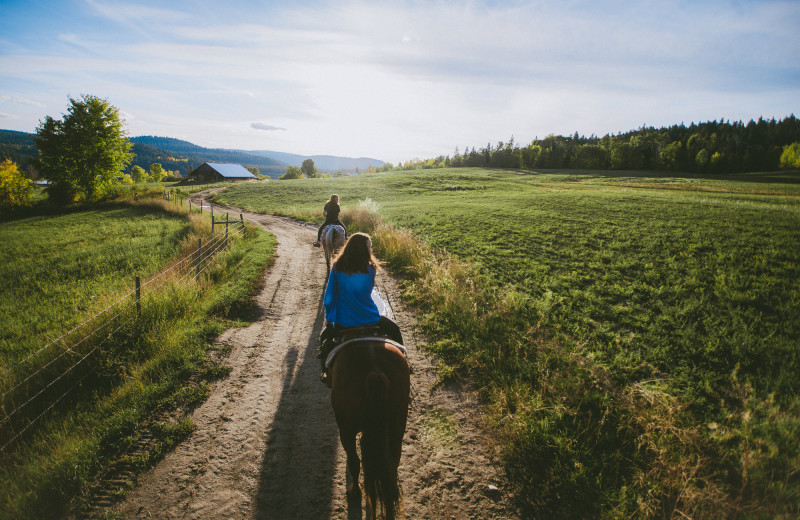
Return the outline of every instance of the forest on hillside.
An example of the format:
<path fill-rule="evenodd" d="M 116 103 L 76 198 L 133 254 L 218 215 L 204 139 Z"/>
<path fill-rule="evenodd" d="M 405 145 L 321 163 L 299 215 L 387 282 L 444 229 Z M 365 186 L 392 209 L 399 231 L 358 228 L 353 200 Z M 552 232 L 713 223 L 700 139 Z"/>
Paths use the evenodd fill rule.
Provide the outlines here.
<path fill-rule="evenodd" d="M 285 172 L 286 164 L 271 158 L 234 150 L 204 148 L 193 144 L 189 142 L 171 138 L 151 136 L 137 136 L 130 139 L 135 157 L 129 168 L 138 165 L 146 170 L 154 163 L 159 163 L 167 170 L 178 171 L 184 176 L 206 162 L 236 163 L 248 167 L 257 167 L 261 174 L 272 177 L 277 177 Z"/>
<path fill-rule="evenodd" d="M 467 147 L 462 153 L 456 148 L 454 154 L 421 160 L 413 159 L 396 166 L 389 163 L 367 171 L 407 170 L 452 167 L 487 167 L 528 169 L 545 168 L 566 168 L 600 170 L 646 170 L 720 174 L 759 171 L 775 171 L 782 167 L 800 170 L 800 120 L 792 115 L 782 120 L 758 118 L 747 123 L 722 120 L 663 128 L 646 127 L 614 135 L 583 137 L 576 132 L 573 136 L 550 135 L 542 139 L 534 139 L 529 145 L 519 146 L 512 137 L 508 142 L 489 143 L 483 148 Z M 165 170 L 179 172 L 184 175 L 206 161 L 233 162 L 256 167 L 265 175 L 276 177 L 285 172 L 286 164 L 269 158 L 236 150 L 208 149 L 175 139 L 149 136 L 131 138 L 135 157 L 128 170 L 137 164 L 146 170 L 154 163 L 160 163 Z M 32 134 L 0 129 L 0 159 L 10 159 L 32 174 L 30 159 L 38 155 Z"/>
<path fill-rule="evenodd" d="M 781 168 L 781 157 L 787 147 L 800 142 L 800 121 L 792 115 L 780 121 L 762 119 L 747 122 L 713 121 L 686 126 L 682 124 L 660 129 L 649 127 L 614 135 L 582 137 L 577 132 L 572 136 L 549 135 L 543 139 L 536 139 L 526 146 L 519 147 L 512 138 L 507 142 L 498 142 L 494 147 L 490 142 L 484 149 L 467 148 L 461 154 L 457 147 L 453 156 L 440 156 L 424 160 L 410 160 L 394 168 L 390 163 L 377 170 L 438 168 L 447 167 L 488 167 L 530 169 L 541 168 L 567 168 L 605 170 L 655 170 L 703 173 L 732 173 L 758 171 L 773 171 Z"/>
<path fill-rule="evenodd" d="M 123 173 L 129 173 L 134 166 L 139 166 L 145 170 L 149 170 L 152 164 L 159 163 L 167 172 L 177 172 L 181 176 L 185 176 L 191 171 L 206 162 L 226 162 L 242 164 L 246 167 L 257 167 L 262 175 L 277 177 L 285 172 L 286 164 L 268 157 L 231 150 L 204 148 L 185 141 L 168 138 L 148 136 L 140 136 L 129 139 L 133 146 L 132 150 L 134 157 Z M 39 155 L 33 138 L 35 134 L 0 129 L 0 160 L 9 159 L 20 166 L 27 174 L 35 176 L 35 168 L 32 160 Z"/>

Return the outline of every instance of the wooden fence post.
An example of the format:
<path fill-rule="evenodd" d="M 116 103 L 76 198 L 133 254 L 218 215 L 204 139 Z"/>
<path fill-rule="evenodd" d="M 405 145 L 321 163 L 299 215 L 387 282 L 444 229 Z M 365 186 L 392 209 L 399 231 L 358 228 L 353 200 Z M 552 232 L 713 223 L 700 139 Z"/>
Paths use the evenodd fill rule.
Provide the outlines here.
<path fill-rule="evenodd" d="M 225 235 L 224 248 L 228 248 L 228 237 L 229 217 L 229 213 L 226 212 L 225 229 Z"/>
<path fill-rule="evenodd" d="M 137 317 L 141 317 L 141 288 L 140 277 L 136 275 L 135 280 L 136 303 Z"/>

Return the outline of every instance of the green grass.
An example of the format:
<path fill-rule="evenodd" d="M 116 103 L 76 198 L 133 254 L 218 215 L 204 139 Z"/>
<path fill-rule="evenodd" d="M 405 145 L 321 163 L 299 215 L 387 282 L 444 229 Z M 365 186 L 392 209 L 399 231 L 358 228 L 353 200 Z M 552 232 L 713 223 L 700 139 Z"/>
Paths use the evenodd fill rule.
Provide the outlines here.
<path fill-rule="evenodd" d="M 800 429 L 798 392 L 800 316 L 800 180 L 797 174 L 752 174 L 723 177 L 654 176 L 638 172 L 552 172 L 539 174 L 476 169 L 450 169 L 234 186 L 218 196 L 221 202 L 320 222 L 322 205 L 332 192 L 340 195 L 346 224 L 360 201 L 371 198 L 384 222 L 410 231 L 434 249 L 410 255 L 408 295 L 419 307 L 431 344 L 446 373 L 470 372 L 494 405 L 520 507 L 531 516 L 559 517 L 626 516 L 656 517 L 681 513 L 701 517 L 737 514 L 747 517 L 791 516 L 800 507 L 799 448 L 793 440 Z M 404 249 L 395 247 L 388 261 Z"/>
<path fill-rule="evenodd" d="M 39 518 L 64 517 L 68 512 L 91 511 L 91 484 L 104 469 L 123 466 L 135 472 L 145 470 L 194 428 L 186 413 L 206 397 L 210 381 L 226 375 L 228 370 L 211 359 L 214 336 L 249 317 L 251 298 L 259 288 L 262 272 L 271 259 L 276 244 L 273 236 L 250 227 L 244 237 L 232 241 L 230 249 L 217 257 L 199 281 L 172 282 L 143 298 L 141 316 L 118 329 L 84 362 L 72 379 L 83 377 L 50 414 L 46 414 L 31 431 L 2 456 L 0 474 L 0 518 Z M 211 230 L 207 217 L 185 214 L 164 202 L 131 205 L 108 204 L 84 207 L 38 217 L 31 215 L 3 223 L 3 253 L 13 266 L 6 273 L 14 283 L 3 285 L 2 304 L 16 300 L 8 320 L 2 325 L 6 348 L 2 353 L 4 377 L 18 378 L 25 375 L 5 370 L 19 357 L 131 289 L 132 270 L 145 277 L 159 271 Z M 42 327 L 43 333 L 33 337 L 14 336 L 22 327 L 16 319 L 29 322 L 48 321 L 50 328 Z M 40 296 L 28 297 L 21 284 L 37 287 L 47 285 L 47 300 Z"/>
<path fill-rule="evenodd" d="M 3 363 L 13 363 L 73 327 L 88 314 L 107 306 L 111 296 L 133 290 L 135 276 L 147 277 L 157 271 L 180 252 L 182 243 L 191 231 L 191 224 L 180 215 L 153 211 L 147 206 L 109 206 L 79 211 L 71 211 L 60 215 L 31 217 L 5 223 L 0 228 L 0 276 L 4 281 L 0 291 L 0 311 L 6 318 L 0 327 L 0 358 Z"/>

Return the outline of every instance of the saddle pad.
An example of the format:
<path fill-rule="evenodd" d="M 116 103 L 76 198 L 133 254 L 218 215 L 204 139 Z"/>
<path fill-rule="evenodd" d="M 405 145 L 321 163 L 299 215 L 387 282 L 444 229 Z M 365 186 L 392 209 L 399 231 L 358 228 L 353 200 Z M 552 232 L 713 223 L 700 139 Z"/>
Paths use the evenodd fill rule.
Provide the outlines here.
<path fill-rule="evenodd" d="M 400 350 L 404 357 L 406 356 L 406 347 L 396 342 L 386 338 L 376 337 L 363 337 L 361 338 L 357 338 L 346 341 L 335 347 L 327 356 L 325 364 L 326 369 L 330 368 L 335 357 L 342 348 L 353 343 L 360 342 L 377 342 L 388 343 Z"/>

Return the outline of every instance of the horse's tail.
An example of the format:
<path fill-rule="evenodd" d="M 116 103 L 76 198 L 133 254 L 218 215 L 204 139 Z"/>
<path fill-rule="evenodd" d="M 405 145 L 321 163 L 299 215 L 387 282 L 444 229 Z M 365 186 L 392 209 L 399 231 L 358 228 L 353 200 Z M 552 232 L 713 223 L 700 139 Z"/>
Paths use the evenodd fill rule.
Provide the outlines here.
<path fill-rule="evenodd" d="M 364 477 L 364 482 L 367 499 L 372 502 L 372 507 L 376 506 L 376 498 L 382 503 L 386 520 L 393 520 L 399 512 L 400 494 L 397 478 L 397 468 L 393 466 L 389 440 L 388 416 L 389 406 L 389 379 L 385 374 L 379 371 L 373 371 L 366 377 L 366 387 L 367 403 L 366 412 L 367 422 L 361 438 L 362 462 Z"/>

